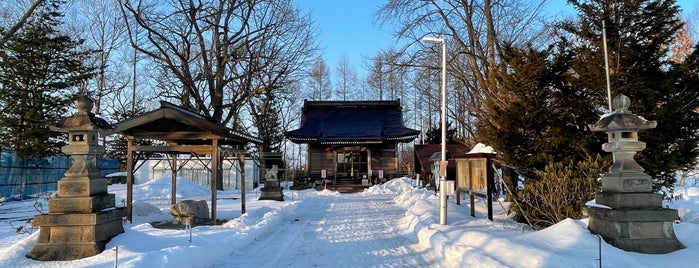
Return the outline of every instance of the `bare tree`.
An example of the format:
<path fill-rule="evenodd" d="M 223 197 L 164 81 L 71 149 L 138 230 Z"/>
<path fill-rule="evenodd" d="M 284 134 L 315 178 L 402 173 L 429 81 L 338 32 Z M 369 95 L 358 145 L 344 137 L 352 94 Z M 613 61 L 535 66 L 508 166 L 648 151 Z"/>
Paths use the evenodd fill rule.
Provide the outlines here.
<path fill-rule="evenodd" d="M 687 25 L 683 25 L 678 31 L 677 35 L 675 36 L 671 46 L 671 52 L 670 61 L 675 63 L 680 64 L 685 61 L 686 58 L 690 56 L 693 50 L 693 46 L 691 38 L 690 38 Z"/>
<path fill-rule="evenodd" d="M 116 54 L 124 49 L 128 41 L 124 23 L 119 8 L 118 3 L 109 1 L 99 1 L 81 0 L 73 12 L 75 32 L 85 41 L 84 45 L 96 51 L 94 61 L 91 65 L 97 67 L 97 75 L 86 85 L 88 93 L 95 101 L 95 113 L 100 114 L 103 109 L 103 99 L 106 97 L 112 100 L 117 92 L 122 92 L 129 82 L 125 61 L 119 58 Z"/>
<path fill-rule="evenodd" d="M 483 98 L 503 99 L 498 95 L 496 77 L 501 68 L 499 62 L 502 44 L 508 43 L 515 44 L 534 42 L 546 36 L 541 34 L 545 27 L 536 25 L 539 21 L 538 14 L 546 1 L 541 1 L 536 3 L 513 0 L 476 0 L 470 1 L 450 0 L 442 1 L 430 0 L 422 1 L 400 0 L 387 0 L 377 14 L 382 23 L 399 23 L 400 27 L 397 32 L 397 38 L 407 41 L 408 46 L 412 46 L 425 36 L 445 37 L 447 44 L 447 71 L 449 75 L 450 90 L 454 90 L 453 84 L 459 86 L 455 89 L 465 90 L 458 94 L 459 103 L 455 106 L 464 109 L 460 111 L 450 108 L 450 115 L 456 120 L 461 120 L 460 125 L 466 128 L 465 132 L 473 133 L 468 120 L 474 115 L 479 115 L 482 110 L 481 105 Z M 423 57 L 435 57 L 437 53 L 427 53 L 417 50 L 413 56 L 413 65 L 420 65 Z M 469 114 L 469 116 L 453 117 L 456 112 Z M 432 52 L 439 49 L 432 45 L 426 46 Z"/>
<path fill-rule="evenodd" d="M 350 63 L 350 61 L 347 55 L 343 55 L 340 59 L 336 68 L 336 92 L 339 96 L 339 100 L 340 99 L 344 101 L 348 99 L 348 96 L 355 96 L 354 98 L 356 99 L 356 94 L 358 83 L 358 76 L 356 70 L 353 69 Z"/>
<path fill-rule="evenodd" d="M 379 52 L 376 56 L 370 58 L 367 64 L 367 68 L 369 71 L 368 77 L 366 79 L 366 83 L 372 91 L 373 96 L 370 95 L 370 97 L 374 97 L 379 100 L 383 100 L 383 98 L 385 87 L 384 85 L 385 81 L 384 75 L 385 76 L 386 63 L 384 62 L 382 57 L 383 55 Z"/>
<path fill-rule="evenodd" d="M 308 92 L 308 98 L 314 100 L 328 100 L 332 98 L 332 92 L 330 76 L 331 76 L 330 70 L 323 58 L 318 58 L 313 65 L 313 66 L 308 75 L 307 85 L 310 92 Z"/>
<path fill-rule="evenodd" d="M 301 69 L 306 61 L 286 58 L 312 54 L 315 49 L 310 21 L 295 9 L 290 0 L 274 1 L 269 0 L 227 1 L 156 0 L 150 1 L 120 0 L 123 15 L 128 22 L 133 22 L 143 31 L 145 39 L 141 44 L 133 41 L 135 32 L 130 23 L 125 24 L 132 38 L 131 45 L 140 53 L 146 55 L 157 64 L 162 75 L 159 79 L 160 87 L 167 89 L 162 92 L 162 97 L 176 99 L 185 107 L 206 115 L 223 124 L 239 125 L 241 108 L 248 103 L 248 99 L 281 89 L 289 74 Z M 283 66 L 278 63 L 286 61 L 296 65 Z M 277 49 L 268 49 L 274 46 L 282 46 Z M 285 36 L 285 41 L 275 38 Z M 286 53 L 296 50 L 300 53 Z M 279 76 L 275 72 L 284 73 Z"/>
<path fill-rule="evenodd" d="M 46 1 L 44 0 L 33 0 L 29 6 L 23 13 L 23 14 L 17 21 L 10 25 L 6 31 L 0 29 L 0 46 L 7 42 L 19 29 L 21 29 L 28 20 L 33 14 L 36 9 Z"/>

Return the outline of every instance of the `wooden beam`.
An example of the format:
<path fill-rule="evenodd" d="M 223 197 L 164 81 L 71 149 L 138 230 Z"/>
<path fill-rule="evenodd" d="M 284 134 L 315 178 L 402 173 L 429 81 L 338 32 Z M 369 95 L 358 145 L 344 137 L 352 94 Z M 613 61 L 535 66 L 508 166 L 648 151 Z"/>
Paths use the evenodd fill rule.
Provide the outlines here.
<path fill-rule="evenodd" d="M 178 131 L 180 132 L 134 132 L 130 134 L 137 138 L 147 139 L 166 140 L 184 139 L 187 140 L 209 140 L 221 137 L 220 136 L 207 132 Z"/>
<path fill-rule="evenodd" d="M 172 152 L 191 153 L 204 155 L 205 154 L 211 154 L 215 147 L 214 145 L 167 145 L 165 146 L 134 146 L 134 151 L 147 152 Z"/>

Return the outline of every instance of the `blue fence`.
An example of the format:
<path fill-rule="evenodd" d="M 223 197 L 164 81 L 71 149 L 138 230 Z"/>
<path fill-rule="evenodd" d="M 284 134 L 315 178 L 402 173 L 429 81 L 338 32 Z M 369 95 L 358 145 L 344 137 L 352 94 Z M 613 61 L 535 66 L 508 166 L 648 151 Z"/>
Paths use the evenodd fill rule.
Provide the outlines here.
<path fill-rule="evenodd" d="M 52 192 L 57 190 L 57 181 L 63 177 L 65 172 L 72 164 L 72 160 L 67 155 L 60 155 L 42 158 L 43 159 L 25 159 L 22 163 L 13 150 L 2 150 L 0 153 L 0 200 L 10 201 L 26 199 L 45 192 Z M 119 163 L 117 159 L 113 158 L 98 158 L 96 165 L 104 175 L 119 171 Z"/>

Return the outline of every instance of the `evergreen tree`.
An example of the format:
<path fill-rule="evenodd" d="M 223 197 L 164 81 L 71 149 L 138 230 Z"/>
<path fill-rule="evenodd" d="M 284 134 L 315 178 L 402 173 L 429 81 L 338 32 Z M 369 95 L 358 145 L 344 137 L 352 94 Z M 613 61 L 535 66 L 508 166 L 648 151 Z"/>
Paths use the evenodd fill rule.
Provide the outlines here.
<path fill-rule="evenodd" d="M 670 49 L 682 24 L 679 20 L 680 10 L 674 0 L 624 0 L 616 1 L 594 0 L 568 0 L 579 12 L 578 20 L 563 23 L 561 28 L 575 39 L 576 46 L 570 47 L 575 54 L 572 69 L 581 77 L 571 81 L 575 87 L 591 93 L 591 100 L 599 104 L 602 110 L 608 111 L 605 80 L 604 59 L 602 33 L 602 21 L 605 23 L 609 61 L 612 97 L 622 93 L 631 99 L 630 111 L 658 122 L 658 128 L 640 132 L 638 138 L 646 143 L 647 148 L 637 155 L 637 160 L 655 180 L 656 187 L 665 186 L 672 187 L 675 180 L 675 171 L 696 161 L 696 144 L 684 141 L 696 140 L 696 127 L 690 129 L 692 124 L 686 114 L 693 113 L 691 104 L 696 102 L 696 85 L 677 86 L 677 78 L 688 75 L 680 73 L 688 67 L 674 66 L 669 61 Z"/>
<path fill-rule="evenodd" d="M 566 218 L 579 218 L 584 204 L 598 188 L 596 181 L 600 174 L 605 160 L 600 156 L 602 137 L 586 130 L 586 125 L 599 119 L 594 105 L 585 92 L 574 87 L 569 81 L 577 76 L 570 70 L 574 54 L 567 50 L 568 44 L 563 40 L 556 45 L 540 51 L 532 46 L 521 47 L 503 46 L 503 59 L 507 72 L 498 75 L 498 99 L 486 99 L 485 104 L 487 118 L 479 119 L 478 136 L 498 151 L 498 159 L 506 166 L 512 168 L 524 177 L 523 183 L 507 182 L 508 188 L 513 190 L 510 196 L 514 201 L 511 207 L 516 213 L 514 219 L 538 227 L 546 227 Z"/>
<path fill-rule="evenodd" d="M 93 75 L 93 69 L 83 65 L 83 61 L 91 51 L 76 51 L 82 42 L 59 32 L 62 15 L 58 10 L 61 0 L 52 0 L 41 6 L 35 15 L 28 20 L 26 25 L 0 47 L 0 143 L 2 147 L 15 150 L 21 158 L 40 157 L 57 153 L 63 141 L 59 138 L 59 134 L 49 130 L 49 126 L 54 124 L 68 113 L 68 107 L 75 92 L 76 86 Z"/>
<path fill-rule="evenodd" d="M 681 64 L 674 64 L 668 73 L 668 77 L 662 87 L 664 91 L 663 97 L 658 104 L 658 127 L 661 131 L 653 131 L 653 135 L 644 137 L 659 143 L 668 143 L 666 150 L 658 153 L 662 155 L 650 158 L 644 154 L 645 158 L 655 162 L 645 162 L 644 166 L 647 170 L 651 169 L 663 171 L 668 170 L 675 171 L 694 168 L 699 154 L 699 110 L 699 45 L 694 48 L 693 53 L 686 58 Z M 675 182 L 676 178 L 674 172 L 660 178 L 666 179 L 658 182 L 660 186 L 671 187 Z"/>
<path fill-rule="evenodd" d="M 283 130 L 281 127 L 281 122 L 279 116 L 281 107 L 275 96 L 269 96 L 270 101 L 266 104 L 267 108 L 257 121 L 257 126 L 259 130 L 259 136 L 262 140 L 262 147 L 265 152 L 281 152 L 281 148 L 284 138 Z"/>
<path fill-rule="evenodd" d="M 441 123 L 436 127 L 430 128 L 425 134 L 426 138 L 425 140 L 426 144 L 441 144 Z M 456 128 L 451 126 L 451 122 L 447 122 L 446 130 L 445 135 L 445 140 L 446 144 L 457 144 L 459 143 L 456 138 Z"/>
<path fill-rule="evenodd" d="M 566 42 L 561 42 L 558 49 L 550 48 L 539 51 L 530 46 L 523 48 L 504 46 L 503 62 L 507 65 L 508 72 L 499 74 L 499 98 L 486 99 L 484 103 L 487 117 L 479 120 L 478 133 L 480 138 L 499 152 L 499 159 L 508 166 L 513 168 L 527 179 L 534 179 L 537 171 L 543 171 L 547 163 L 558 162 L 582 161 L 601 151 L 601 141 L 584 128 L 591 122 L 595 122 L 599 118 L 587 95 L 580 92 L 568 82 L 574 75 L 569 72 L 572 55 L 565 50 Z"/>

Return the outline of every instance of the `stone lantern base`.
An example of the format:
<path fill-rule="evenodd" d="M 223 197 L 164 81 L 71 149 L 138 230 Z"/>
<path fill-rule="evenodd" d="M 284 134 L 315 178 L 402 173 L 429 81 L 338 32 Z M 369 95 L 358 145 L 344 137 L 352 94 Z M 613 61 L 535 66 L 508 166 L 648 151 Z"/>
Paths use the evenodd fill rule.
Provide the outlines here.
<path fill-rule="evenodd" d="M 114 208 L 115 195 L 106 193 L 85 197 L 55 197 L 49 201 L 49 214 L 35 215 L 33 225 L 40 227 L 38 244 L 26 255 L 30 258 L 43 261 L 62 261 L 79 259 L 96 255 L 102 252 L 111 238 L 124 232 L 122 220 L 126 213 L 125 208 Z"/>
<path fill-rule="evenodd" d="M 596 203 L 610 207 L 587 207 L 589 218 L 588 228 L 593 233 L 601 235 L 609 243 L 623 250 L 651 254 L 663 254 L 686 248 L 675 236 L 673 224 L 679 217 L 677 209 L 662 208 L 662 195 L 654 193 L 613 193 L 597 192 L 596 197 Z"/>
<path fill-rule="evenodd" d="M 266 181 L 263 188 L 262 188 L 260 192 L 260 196 L 257 200 L 265 200 L 284 201 L 282 188 L 281 187 L 279 181 Z"/>
<path fill-rule="evenodd" d="M 124 208 L 109 210 L 86 214 L 55 214 L 37 215 L 34 219 L 34 224 L 40 226 L 40 232 L 38 244 L 26 255 L 30 258 L 43 261 L 63 261 L 79 259 L 96 255 L 104 251 L 106 244 L 116 235 L 124 232 L 122 223 L 122 219 L 126 214 Z"/>

